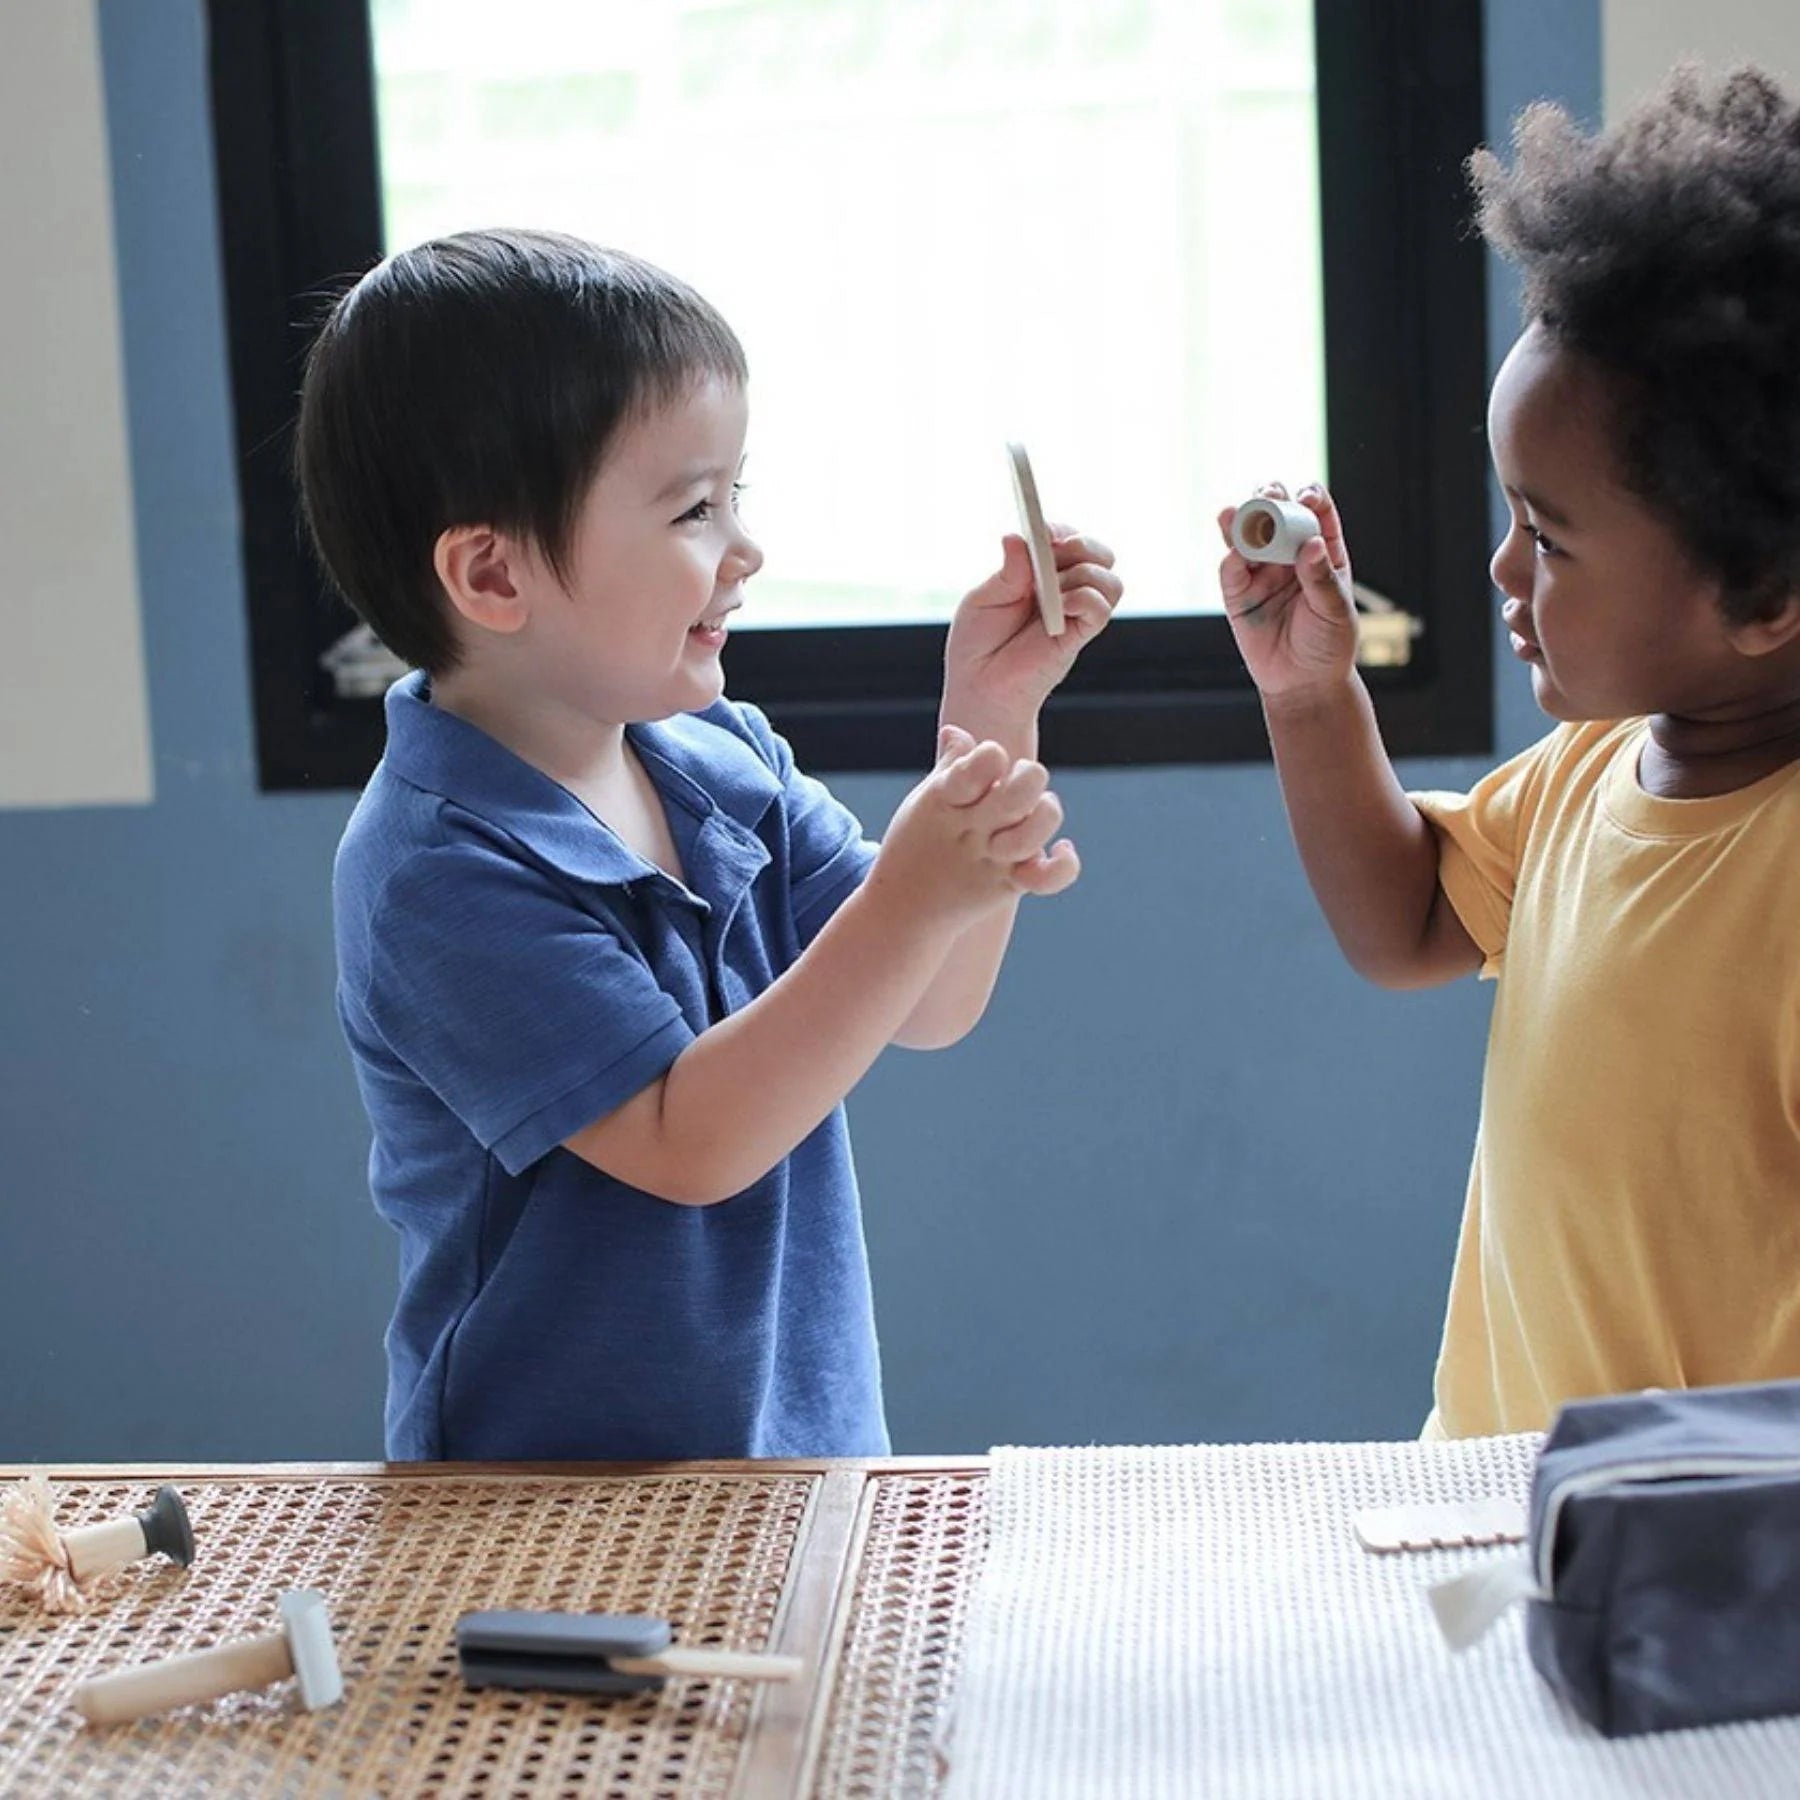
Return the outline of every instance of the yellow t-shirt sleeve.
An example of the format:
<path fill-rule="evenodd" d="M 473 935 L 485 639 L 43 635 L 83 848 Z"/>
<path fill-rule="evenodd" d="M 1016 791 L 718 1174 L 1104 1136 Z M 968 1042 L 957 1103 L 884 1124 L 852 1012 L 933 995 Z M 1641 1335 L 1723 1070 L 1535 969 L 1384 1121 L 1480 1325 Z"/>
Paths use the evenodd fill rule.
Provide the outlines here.
<path fill-rule="evenodd" d="M 1558 752 L 1561 729 L 1489 773 L 1468 792 L 1420 791 L 1409 796 L 1433 827 L 1439 842 L 1439 883 L 1458 918 L 1484 956 L 1483 975 L 1495 975 L 1506 943 L 1520 857 L 1544 783 L 1545 771 Z"/>

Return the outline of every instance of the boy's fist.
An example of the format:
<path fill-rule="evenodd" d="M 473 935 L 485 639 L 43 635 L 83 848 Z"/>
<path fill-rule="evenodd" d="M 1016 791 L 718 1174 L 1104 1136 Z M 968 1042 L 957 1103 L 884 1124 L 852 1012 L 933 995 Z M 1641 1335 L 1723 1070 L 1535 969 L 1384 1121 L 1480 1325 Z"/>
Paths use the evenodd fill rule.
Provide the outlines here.
<path fill-rule="evenodd" d="M 1070 841 L 1052 841 L 1064 815 L 1041 762 L 1011 758 L 998 742 L 977 742 L 957 726 L 940 730 L 937 764 L 902 802 L 883 840 L 869 883 L 904 901 L 912 915 L 934 914 L 960 923 L 1020 893 L 1053 894 L 1070 885 L 1079 873 L 1079 860 Z"/>

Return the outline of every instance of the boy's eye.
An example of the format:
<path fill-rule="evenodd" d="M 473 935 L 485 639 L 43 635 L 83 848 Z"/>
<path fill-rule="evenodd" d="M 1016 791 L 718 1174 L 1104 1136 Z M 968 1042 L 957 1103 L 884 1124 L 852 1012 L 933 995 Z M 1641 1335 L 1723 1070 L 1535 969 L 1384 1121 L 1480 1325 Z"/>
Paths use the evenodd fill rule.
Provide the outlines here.
<path fill-rule="evenodd" d="M 1526 521 L 1523 528 L 1533 543 L 1535 551 L 1540 557 L 1549 558 L 1560 556 L 1563 552 L 1560 546 L 1537 527 Z"/>
<path fill-rule="evenodd" d="M 676 519 L 675 523 L 701 523 L 711 519 L 715 510 L 715 502 L 709 496 L 702 499 Z M 731 505 L 735 513 L 746 484 L 734 481 L 731 491 Z"/>

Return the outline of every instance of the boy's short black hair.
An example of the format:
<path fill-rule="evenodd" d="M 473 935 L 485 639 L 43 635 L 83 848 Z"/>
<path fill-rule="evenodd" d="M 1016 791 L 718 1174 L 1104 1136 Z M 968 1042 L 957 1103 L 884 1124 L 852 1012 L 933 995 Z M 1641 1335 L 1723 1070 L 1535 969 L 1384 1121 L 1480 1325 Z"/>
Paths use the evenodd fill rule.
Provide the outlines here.
<path fill-rule="evenodd" d="M 741 385 L 747 373 L 742 348 L 721 315 L 686 285 L 642 260 L 556 233 L 489 229 L 428 242 L 381 262 L 336 302 L 308 353 L 294 454 L 305 519 L 324 566 L 353 607 L 398 657 L 433 674 L 456 666 L 456 639 L 433 561 L 435 541 L 450 526 L 480 524 L 524 536 L 564 575 L 570 535 L 584 495 L 622 423 L 643 407 L 673 400 L 708 374 Z"/>
<path fill-rule="evenodd" d="M 1720 581 L 1725 615 L 1740 622 L 1771 615 L 1800 585 L 1800 114 L 1775 79 L 1746 66 L 1715 82 L 1685 64 L 1614 129 L 1588 136 L 1554 104 L 1533 105 L 1516 121 L 1512 169 L 1483 149 L 1469 163 L 1486 240 L 1522 268 L 1526 313 L 1601 371 L 1612 393 L 1616 450 L 1626 485 L 1662 513 L 1700 566 Z"/>

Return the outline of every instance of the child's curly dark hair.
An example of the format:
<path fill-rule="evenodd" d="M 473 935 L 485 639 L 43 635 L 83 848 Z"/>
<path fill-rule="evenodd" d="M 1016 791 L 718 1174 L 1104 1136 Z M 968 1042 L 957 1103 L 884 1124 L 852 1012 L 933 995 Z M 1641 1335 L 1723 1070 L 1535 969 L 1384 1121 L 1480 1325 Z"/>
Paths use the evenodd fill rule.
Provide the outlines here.
<path fill-rule="evenodd" d="M 1748 66 L 1710 83 L 1694 65 L 1683 64 L 1652 97 L 1611 130 L 1588 136 L 1557 105 L 1534 104 L 1516 120 L 1512 168 L 1483 148 L 1468 161 L 1482 235 L 1522 270 L 1526 314 L 1600 369 L 1612 393 L 1620 470 L 1629 489 L 1662 511 L 1701 567 L 1719 579 L 1725 615 L 1741 623 L 1773 614 L 1800 585 L 1800 110 L 1769 75 Z"/>

